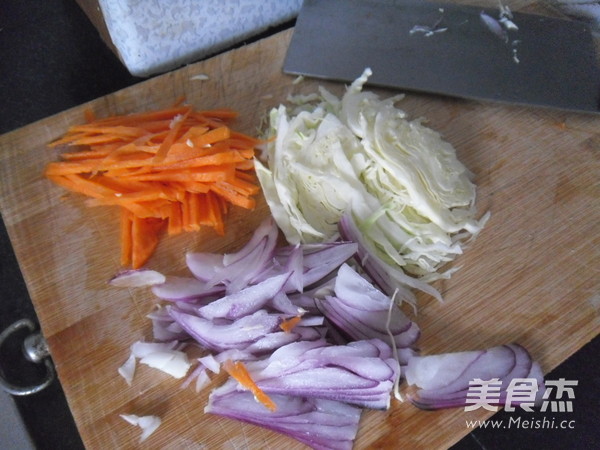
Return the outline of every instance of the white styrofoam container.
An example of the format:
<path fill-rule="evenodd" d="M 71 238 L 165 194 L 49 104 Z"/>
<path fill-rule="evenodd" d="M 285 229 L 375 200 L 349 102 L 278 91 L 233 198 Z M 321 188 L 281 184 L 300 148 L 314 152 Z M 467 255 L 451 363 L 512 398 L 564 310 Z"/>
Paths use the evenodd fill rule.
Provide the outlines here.
<path fill-rule="evenodd" d="M 302 0 L 99 0 L 99 5 L 111 39 L 119 54 L 120 58 L 133 76 L 146 76 L 167 71 L 225 49 L 259 33 L 296 17 L 302 4 Z"/>

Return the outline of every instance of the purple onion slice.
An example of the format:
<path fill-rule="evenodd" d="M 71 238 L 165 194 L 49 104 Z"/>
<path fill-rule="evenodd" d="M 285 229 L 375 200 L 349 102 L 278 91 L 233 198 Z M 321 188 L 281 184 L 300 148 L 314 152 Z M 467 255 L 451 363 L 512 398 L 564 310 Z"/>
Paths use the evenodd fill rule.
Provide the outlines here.
<path fill-rule="evenodd" d="M 223 286 L 209 286 L 206 282 L 190 277 L 167 276 L 165 282 L 161 284 L 152 287 L 152 292 L 158 297 L 164 300 L 171 301 L 194 302 L 200 300 L 210 301 L 216 297 L 224 294 L 225 290 Z"/>
<path fill-rule="evenodd" d="M 400 369 L 397 362 L 392 356 L 391 348 L 384 341 L 374 340 L 352 342 L 346 345 L 330 345 L 325 340 L 295 342 L 281 347 L 264 360 L 252 361 L 247 364 L 247 368 L 258 387 L 268 394 L 277 394 L 319 398 L 340 401 L 374 409 L 388 409 L 392 390 Z"/>
<path fill-rule="evenodd" d="M 336 326 L 340 332 L 351 340 L 359 340 L 375 338 L 388 342 L 392 339 L 398 355 L 400 364 L 405 365 L 410 357 L 415 354 L 416 343 L 420 335 L 420 330 L 417 324 L 407 317 L 390 298 L 376 288 L 366 279 L 347 264 L 343 264 L 338 271 L 334 286 L 334 295 L 327 296 L 323 299 L 316 299 L 317 305 L 326 318 Z"/>
<path fill-rule="evenodd" d="M 440 409 L 466 406 L 473 403 L 472 396 L 480 386 L 473 383 L 478 379 L 483 381 L 498 380 L 496 394 L 485 400 L 491 406 L 503 406 L 507 403 L 511 382 L 522 380 L 535 381 L 535 391 L 532 399 L 519 400 L 511 398 L 508 403 L 513 406 L 523 402 L 538 404 L 545 389 L 543 375 L 540 367 L 523 347 L 517 344 L 509 344 L 491 348 L 486 350 L 450 353 L 425 356 L 417 356 L 410 359 L 404 373 L 408 384 L 419 387 L 414 396 L 408 396 L 412 403 L 423 409 Z"/>
<path fill-rule="evenodd" d="M 351 450 L 357 433 L 361 412 L 359 408 L 340 402 L 316 398 L 295 397 L 277 394 L 269 395 L 277 406 L 276 411 L 271 411 L 256 401 L 250 392 L 236 390 L 234 384 L 226 384 L 210 393 L 208 404 L 205 408 L 205 412 L 243 421 L 269 429 L 289 436 L 315 449 L 328 449 Z"/>
<path fill-rule="evenodd" d="M 232 319 L 236 319 L 253 313 L 263 308 L 277 296 L 282 290 L 292 274 L 288 273 L 275 276 L 265 280 L 257 284 L 252 285 L 214 301 L 198 309 L 199 315 L 207 319 L 223 318 Z M 299 314 L 301 311 L 290 303 L 285 304 L 281 301 L 275 305 L 287 313 L 294 314 Z"/>
<path fill-rule="evenodd" d="M 170 314 L 178 325 L 202 346 L 210 350 L 220 352 L 229 349 L 243 349 L 270 333 L 278 331 L 281 320 L 280 316 L 276 314 L 270 314 L 263 310 L 259 310 L 251 315 L 243 317 L 234 321 L 225 321 L 220 323 L 195 315 L 182 312 L 176 308 L 170 307 Z"/>

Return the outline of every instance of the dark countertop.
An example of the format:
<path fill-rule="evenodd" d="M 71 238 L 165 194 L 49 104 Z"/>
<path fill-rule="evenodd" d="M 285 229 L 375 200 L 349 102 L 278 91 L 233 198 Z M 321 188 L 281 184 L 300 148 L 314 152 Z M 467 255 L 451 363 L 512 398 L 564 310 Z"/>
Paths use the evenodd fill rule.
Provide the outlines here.
<path fill-rule="evenodd" d="M 3 0 L 0 13 L 0 96 L 2 103 L 0 118 L 0 133 L 4 133 L 139 82 L 141 79 L 132 76 L 102 41 L 97 32 L 74 0 Z M 555 380 L 561 378 L 578 381 L 573 402 L 573 412 L 540 414 L 542 413 L 499 412 L 492 419 L 503 420 L 504 427 L 519 417 L 537 420 L 530 429 L 511 427 L 507 429 L 477 429 L 455 446 L 457 450 L 479 449 L 534 448 L 556 449 L 571 448 L 591 449 L 600 448 L 600 337 L 596 337 L 593 341 L 548 375 L 547 379 Z M 83 447 L 67 405 L 59 383 L 55 382 L 47 389 L 30 397 L 16 397 L 15 401 L 31 434 L 38 449 L 77 449 Z M 0 303 L 0 331 L 18 319 L 29 318 L 35 321 L 35 314 L 3 223 L 0 227 L 0 281 L 3 288 Z M 558 429 L 564 420 L 565 425 L 573 425 L 572 429 Z M 24 378 L 34 378 L 35 374 L 25 373 Z M 554 424 L 555 429 L 548 429 L 549 424 Z M 0 357 L 7 356 L 3 350 Z"/>

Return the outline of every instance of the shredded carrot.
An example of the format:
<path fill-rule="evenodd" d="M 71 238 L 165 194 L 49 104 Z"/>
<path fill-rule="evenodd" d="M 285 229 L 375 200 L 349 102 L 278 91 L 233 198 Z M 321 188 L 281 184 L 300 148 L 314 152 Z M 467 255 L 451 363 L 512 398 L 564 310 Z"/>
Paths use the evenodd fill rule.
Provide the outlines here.
<path fill-rule="evenodd" d="M 240 361 L 233 362 L 232 360 L 226 360 L 223 364 L 224 370 L 244 387 L 246 388 L 254 395 L 255 399 L 267 407 L 270 411 L 276 411 L 277 406 L 273 400 L 263 391 L 262 391 L 251 377 L 245 365 Z"/>
<path fill-rule="evenodd" d="M 219 234 L 225 234 L 224 217 L 230 204 L 247 209 L 255 208 L 255 196 L 259 191 L 259 184 L 254 172 L 253 156 L 260 140 L 231 129 L 227 122 L 235 118 L 238 113 L 230 109 L 196 110 L 181 100 L 169 108 L 158 110 L 99 118 L 90 109 L 84 112 L 85 123 L 71 126 L 63 136 L 48 145 L 52 148 L 69 147 L 61 156 L 61 160 L 47 164 L 45 174 L 48 179 L 71 191 L 83 194 L 89 198 L 86 202 L 87 206 L 115 205 L 121 207 L 121 265 L 138 268 L 145 264 L 156 248 L 161 234 L 175 235 L 185 231 L 196 231 L 205 226 L 211 227 Z"/>
<path fill-rule="evenodd" d="M 301 318 L 301 316 L 295 316 L 295 317 L 288 319 L 284 320 L 280 325 L 280 328 L 286 333 L 290 333 L 295 326 L 300 322 Z"/>
<path fill-rule="evenodd" d="M 121 240 L 121 264 L 125 266 L 131 264 L 132 250 L 132 223 L 133 215 L 130 211 L 126 209 L 121 209 L 121 224 L 120 228 Z"/>

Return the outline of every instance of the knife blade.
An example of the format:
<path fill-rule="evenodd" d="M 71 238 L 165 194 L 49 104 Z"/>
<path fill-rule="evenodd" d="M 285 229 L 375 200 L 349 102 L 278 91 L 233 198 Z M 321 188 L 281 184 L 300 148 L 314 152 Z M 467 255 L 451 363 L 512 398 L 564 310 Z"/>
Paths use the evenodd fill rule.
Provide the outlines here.
<path fill-rule="evenodd" d="M 373 70 L 369 85 L 476 100 L 484 100 L 596 113 L 600 112 L 600 73 L 593 36 L 588 24 L 576 21 L 510 11 L 506 8 L 488 8 L 420 0 L 305 0 L 299 15 L 283 66 L 284 73 L 347 82 L 354 81 L 367 66 Z"/>

